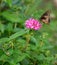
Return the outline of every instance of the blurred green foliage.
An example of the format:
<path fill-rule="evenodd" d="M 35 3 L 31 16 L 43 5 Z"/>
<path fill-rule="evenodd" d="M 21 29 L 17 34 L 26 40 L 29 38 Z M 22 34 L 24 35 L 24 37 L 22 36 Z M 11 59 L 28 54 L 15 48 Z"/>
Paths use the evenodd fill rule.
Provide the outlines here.
<path fill-rule="evenodd" d="M 30 32 L 29 34 L 29 30 L 25 28 L 25 20 L 32 17 L 39 20 L 39 19 L 44 12 L 49 9 L 51 9 L 51 10 L 55 15 L 56 16 L 57 16 L 56 11 L 55 11 L 53 6 L 50 1 L 49 3 L 48 1 L 48 5 L 47 3 L 45 7 L 43 0 L 1 0 L 0 3 L 0 65 L 55 65 L 53 64 L 57 65 L 55 63 L 56 60 L 57 62 L 57 54 L 56 56 L 57 50 L 57 31 L 56 26 L 57 28 L 57 19 L 51 19 L 51 23 L 49 25 L 45 24 L 43 24 L 42 29 L 41 29 L 37 31 L 30 31 Z"/>

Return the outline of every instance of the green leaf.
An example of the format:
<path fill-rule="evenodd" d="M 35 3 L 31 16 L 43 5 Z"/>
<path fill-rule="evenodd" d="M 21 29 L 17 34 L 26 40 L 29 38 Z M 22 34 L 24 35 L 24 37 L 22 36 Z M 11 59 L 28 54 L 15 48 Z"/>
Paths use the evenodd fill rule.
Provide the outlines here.
<path fill-rule="evenodd" d="M 0 60 L 5 60 L 5 62 L 8 58 L 8 56 L 4 54 L 0 57 Z"/>
<path fill-rule="evenodd" d="M 13 24 L 12 23 L 8 23 L 8 25 L 6 27 L 7 31 L 10 31 L 8 32 L 13 31 Z"/>
<path fill-rule="evenodd" d="M 40 49 L 52 49 L 54 47 L 52 45 L 46 46 L 48 45 L 44 46 Z"/>
<path fill-rule="evenodd" d="M 10 38 L 4 37 L 6 38 L 1 38 L 0 40 L 0 44 L 3 43 L 7 42 L 14 39 L 27 33 L 29 31 L 27 30 L 28 31 L 23 30 L 19 30 L 21 31 L 17 32 L 9 37 Z"/>
<path fill-rule="evenodd" d="M 10 39 L 5 37 L 0 39 L 0 44 L 5 43 L 3 42 L 8 42 L 9 40 Z"/>
<path fill-rule="evenodd" d="M 2 56 L 4 52 L 2 51 L 4 50 L 0 49 L 0 58 Z"/>
<path fill-rule="evenodd" d="M 20 65 L 20 63 L 15 64 L 18 65 Z"/>
<path fill-rule="evenodd" d="M 12 0 L 5 0 L 3 1 L 7 2 L 10 7 L 12 6 Z"/>
<path fill-rule="evenodd" d="M 29 31 L 21 30 L 18 32 L 17 32 L 9 37 L 9 40 L 11 40 L 23 35 Z"/>
<path fill-rule="evenodd" d="M 45 57 L 43 54 L 39 54 L 41 55 L 38 55 L 38 57 L 35 57 L 39 60 L 43 60 L 42 61 L 46 58 Z"/>
<path fill-rule="evenodd" d="M 4 65 L 10 65 L 9 62 L 4 62 Z"/>
<path fill-rule="evenodd" d="M 21 61 L 25 59 L 26 55 L 27 54 L 23 53 L 20 51 L 16 49 L 16 50 L 13 51 L 13 53 L 10 58 L 11 62 L 10 60 L 11 63 L 16 63 Z"/>
<path fill-rule="evenodd" d="M 55 59 L 53 58 L 55 57 L 50 57 L 52 56 L 44 58 L 49 62 Z"/>
<path fill-rule="evenodd" d="M 19 62 L 23 60 L 24 58 L 25 60 L 26 55 L 24 53 L 23 55 L 19 56 L 17 60 L 17 62 Z"/>
<path fill-rule="evenodd" d="M 6 38 L 1 38 L 0 40 L 0 44 L 6 42 L 7 42 L 14 39 L 27 33 L 29 31 L 21 30 L 20 31 L 15 33 L 15 34 L 12 35 L 8 38 L 4 37 Z"/>
<path fill-rule="evenodd" d="M 18 22 L 19 23 L 23 21 L 19 16 L 19 14 L 17 14 L 11 11 L 5 11 L 2 13 L 3 14 L 1 15 L 9 21 L 14 22 Z"/>
<path fill-rule="evenodd" d="M 37 43 L 37 41 L 35 37 L 31 36 L 31 41 L 35 43 L 36 45 Z"/>
<path fill-rule="evenodd" d="M 29 63 L 29 59 L 25 59 L 20 63 L 23 65 L 29 65 L 30 61 Z"/>

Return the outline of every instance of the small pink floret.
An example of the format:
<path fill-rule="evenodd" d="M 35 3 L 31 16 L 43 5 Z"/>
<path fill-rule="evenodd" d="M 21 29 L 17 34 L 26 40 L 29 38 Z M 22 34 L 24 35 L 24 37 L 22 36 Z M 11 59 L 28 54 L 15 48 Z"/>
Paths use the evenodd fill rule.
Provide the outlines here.
<path fill-rule="evenodd" d="M 26 28 L 37 30 L 38 30 L 43 26 L 41 24 L 38 20 L 31 18 L 27 20 L 26 19 L 25 24 Z"/>

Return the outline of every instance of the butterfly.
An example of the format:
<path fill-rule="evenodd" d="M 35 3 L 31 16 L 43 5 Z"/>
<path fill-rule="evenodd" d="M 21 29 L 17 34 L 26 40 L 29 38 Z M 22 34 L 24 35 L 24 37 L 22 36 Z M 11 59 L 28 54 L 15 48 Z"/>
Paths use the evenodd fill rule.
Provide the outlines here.
<path fill-rule="evenodd" d="M 42 21 L 44 23 L 49 24 L 50 22 L 50 11 L 48 10 L 40 17 L 40 21 Z"/>

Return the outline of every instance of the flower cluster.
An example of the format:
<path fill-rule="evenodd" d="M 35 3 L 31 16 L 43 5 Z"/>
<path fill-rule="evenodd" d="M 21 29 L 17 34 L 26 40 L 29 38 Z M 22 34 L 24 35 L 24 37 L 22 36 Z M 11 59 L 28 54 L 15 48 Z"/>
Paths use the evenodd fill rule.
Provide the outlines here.
<path fill-rule="evenodd" d="M 26 20 L 25 24 L 26 28 L 30 29 L 39 30 L 40 29 L 42 25 L 41 24 L 38 20 L 31 18 L 27 20 Z"/>

